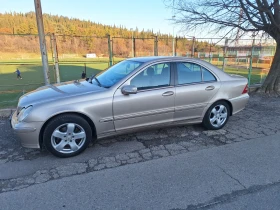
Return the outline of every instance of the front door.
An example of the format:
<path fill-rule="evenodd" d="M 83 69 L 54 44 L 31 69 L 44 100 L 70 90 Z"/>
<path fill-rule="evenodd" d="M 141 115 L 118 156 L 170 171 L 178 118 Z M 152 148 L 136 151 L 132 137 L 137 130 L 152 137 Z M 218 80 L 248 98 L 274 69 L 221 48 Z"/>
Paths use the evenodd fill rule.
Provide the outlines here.
<path fill-rule="evenodd" d="M 154 125 L 164 123 L 172 122 L 174 113 L 174 103 L 175 91 L 172 73 L 170 63 L 159 63 L 151 66 L 141 71 L 137 75 L 130 79 L 128 84 L 136 86 L 138 90 L 136 94 L 123 95 L 120 88 L 115 93 L 113 101 L 113 108 L 114 122 L 116 131 L 119 131 L 141 127 Z"/>

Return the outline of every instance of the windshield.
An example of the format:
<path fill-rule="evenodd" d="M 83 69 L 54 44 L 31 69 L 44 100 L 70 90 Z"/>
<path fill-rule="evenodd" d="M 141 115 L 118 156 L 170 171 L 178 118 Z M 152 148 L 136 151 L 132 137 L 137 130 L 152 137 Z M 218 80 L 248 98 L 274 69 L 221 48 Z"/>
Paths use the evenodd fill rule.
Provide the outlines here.
<path fill-rule="evenodd" d="M 142 64 L 144 63 L 136 61 L 125 60 L 116 64 L 108 69 L 100 73 L 96 76 L 96 78 L 99 82 L 100 86 L 105 87 L 107 88 L 112 86 L 129 74 L 129 73 L 133 71 Z"/>

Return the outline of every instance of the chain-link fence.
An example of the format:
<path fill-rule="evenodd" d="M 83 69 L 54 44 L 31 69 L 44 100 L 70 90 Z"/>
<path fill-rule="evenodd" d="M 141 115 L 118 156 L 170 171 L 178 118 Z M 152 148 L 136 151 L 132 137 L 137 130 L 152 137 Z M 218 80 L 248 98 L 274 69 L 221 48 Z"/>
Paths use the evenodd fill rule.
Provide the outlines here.
<path fill-rule="evenodd" d="M 104 37 L 90 36 L 59 35 L 47 34 L 46 37 L 49 62 L 49 75 L 51 83 L 55 83 L 57 78 L 55 73 L 54 64 L 55 59 L 58 59 L 61 81 L 80 79 L 83 71 L 89 76 L 97 73 L 107 68 L 111 65 L 129 57 L 152 56 L 171 56 L 173 55 L 203 59 L 217 66 L 230 74 L 238 74 L 248 78 L 250 85 L 262 83 L 268 74 L 273 58 L 275 51 L 275 42 L 270 39 L 241 39 L 237 40 L 231 39 L 207 38 L 209 39 L 201 38 L 164 37 L 154 36 L 149 38 L 135 37 L 120 37 L 108 36 Z M 38 35 L 0 35 L 0 108 L 14 106 L 21 95 L 38 87 L 43 85 L 44 80 L 43 77 Z M 15 71 L 18 68 L 21 72 L 22 79 L 17 78 Z M 55 57 L 55 49 L 57 53 L 57 57 Z"/>
<path fill-rule="evenodd" d="M 195 57 L 205 60 L 217 66 L 222 69 L 226 72 L 233 74 L 238 74 L 247 77 L 249 81 L 249 85 L 260 84 L 264 81 L 268 73 L 274 56 L 275 50 L 276 45 L 274 41 L 270 39 L 241 39 L 237 40 L 233 39 L 216 39 L 196 39 L 194 43 L 194 48 L 193 53 Z"/>

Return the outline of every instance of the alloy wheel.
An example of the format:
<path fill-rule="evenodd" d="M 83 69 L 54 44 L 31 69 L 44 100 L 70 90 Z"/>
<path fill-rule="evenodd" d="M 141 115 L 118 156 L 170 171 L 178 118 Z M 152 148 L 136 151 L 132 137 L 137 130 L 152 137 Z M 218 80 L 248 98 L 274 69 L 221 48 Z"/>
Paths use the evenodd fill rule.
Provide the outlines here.
<path fill-rule="evenodd" d="M 227 108 L 223 105 L 217 105 L 211 110 L 209 118 L 211 125 L 217 128 L 221 127 L 226 121 L 228 116 L 228 112 Z"/>
<path fill-rule="evenodd" d="M 51 136 L 51 144 L 53 148 L 57 151 L 61 153 L 72 153 L 78 151 L 84 144 L 86 140 L 86 133 L 84 129 L 79 125 L 74 123 L 67 123 L 57 127 L 54 131 Z"/>

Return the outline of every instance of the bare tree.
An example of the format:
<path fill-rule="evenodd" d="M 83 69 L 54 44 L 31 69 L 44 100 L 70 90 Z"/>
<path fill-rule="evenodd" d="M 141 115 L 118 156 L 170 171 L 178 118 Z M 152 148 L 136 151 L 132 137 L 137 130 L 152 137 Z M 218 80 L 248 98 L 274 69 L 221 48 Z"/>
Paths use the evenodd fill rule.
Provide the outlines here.
<path fill-rule="evenodd" d="M 167 0 L 176 13 L 176 23 L 183 24 L 186 30 L 191 30 L 199 28 L 211 29 L 217 32 L 222 31 L 225 35 L 236 29 L 246 32 L 252 32 L 256 34 L 261 33 L 266 33 L 275 39 L 277 45 L 275 55 L 268 75 L 260 90 L 261 91 L 267 93 L 280 93 L 280 9 L 279 0 Z"/>

